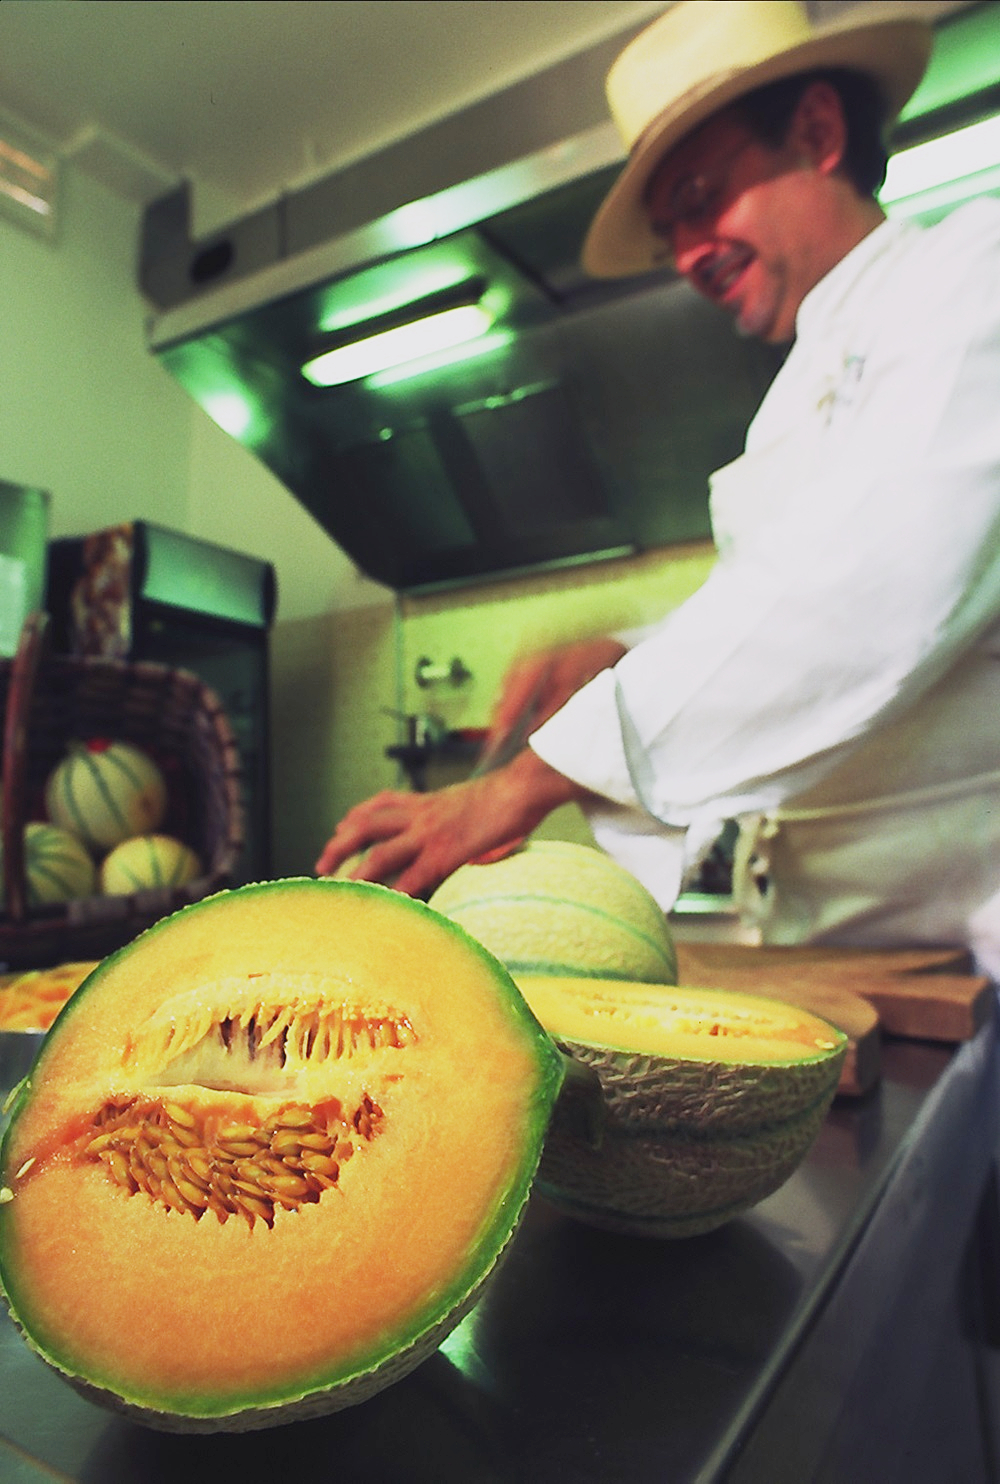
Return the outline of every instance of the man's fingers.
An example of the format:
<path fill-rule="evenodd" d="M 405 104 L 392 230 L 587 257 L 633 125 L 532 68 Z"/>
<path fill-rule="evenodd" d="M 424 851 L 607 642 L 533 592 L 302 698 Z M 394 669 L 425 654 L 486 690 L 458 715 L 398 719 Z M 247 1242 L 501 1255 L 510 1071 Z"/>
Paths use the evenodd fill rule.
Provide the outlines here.
<path fill-rule="evenodd" d="M 414 813 L 414 795 L 387 792 L 373 797 L 349 811 L 340 822 L 318 858 L 315 868 L 318 875 L 330 874 L 352 856 L 377 843 L 394 837 L 407 827 Z"/>

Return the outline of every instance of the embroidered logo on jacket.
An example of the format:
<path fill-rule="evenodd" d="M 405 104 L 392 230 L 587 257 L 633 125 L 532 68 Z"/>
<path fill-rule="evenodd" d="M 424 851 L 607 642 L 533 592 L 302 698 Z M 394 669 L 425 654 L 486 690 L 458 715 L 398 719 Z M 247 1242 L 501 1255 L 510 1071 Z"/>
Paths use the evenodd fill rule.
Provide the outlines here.
<path fill-rule="evenodd" d="M 837 413 L 841 410 L 851 406 L 855 401 L 865 365 L 865 356 L 846 353 L 839 374 L 833 384 L 823 393 L 817 404 L 817 410 L 823 417 L 825 426 L 829 427 Z"/>

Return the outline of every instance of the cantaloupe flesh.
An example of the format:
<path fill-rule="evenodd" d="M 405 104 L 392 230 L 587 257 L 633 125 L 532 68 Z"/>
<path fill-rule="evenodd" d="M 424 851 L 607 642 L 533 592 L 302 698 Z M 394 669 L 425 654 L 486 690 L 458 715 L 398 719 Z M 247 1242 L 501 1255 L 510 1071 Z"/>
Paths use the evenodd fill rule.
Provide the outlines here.
<path fill-rule="evenodd" d="M 280 1401 L 375 1366 L 456 1304 L 481 1269 L 489 1267 L 526 1195 L 559 1077 L 555 1053 L 494 962 L 436 915 L 385 890 L 339 883 L 336 921 L 325 883 L 303 881 L 283 892 L 279 913 L 260 913 L 252 889 L 198 905 L 105 962 L 56 1023 L 9 1136 L 5 1170 L 22 1173 L 0 1213 L 0 1252 L 13 1308 L 33 1340 L 60 1367 L 153 1409 L 209 1416 Z M 170 1099 L 200 1098 L 227 1116 L 258 1114 L 278 1101 L 312 1102 L 333 1094 L 347 1102 L 362 1083 L 385 1113 L 381 1133 L 343 1167 L 338 1185 L 313 1205 L 276 1213 L 273 1225 L 174 1211 L 115 1184 L 101 1165 L 78 1158 L 80 1123 L 111 1096 L 157 1087 L 155 1057 L 143 1064 L 142 1023 L 165 999 L 233 1000 L 233 981 L 273 975 L 272 987 L 289 998 L 301 981 L 336 1000 L 399 1008 L 414 1028 L 414 1041 L 302 1070 L 280 1096 L 167 1088 Z"/>
<path fill-rule="evenodd" d="M 636 982 L 514 973 L 515 980 L 539 1020 L 556 1038 L 620 1051 L 683 1060 L 775 1065 L 799 1063 L 816 1056 L 825 1057 L 844 1040 L 827 1022 L 802 1010 L 767 998 L 721 990 L 676 988 Z"/>

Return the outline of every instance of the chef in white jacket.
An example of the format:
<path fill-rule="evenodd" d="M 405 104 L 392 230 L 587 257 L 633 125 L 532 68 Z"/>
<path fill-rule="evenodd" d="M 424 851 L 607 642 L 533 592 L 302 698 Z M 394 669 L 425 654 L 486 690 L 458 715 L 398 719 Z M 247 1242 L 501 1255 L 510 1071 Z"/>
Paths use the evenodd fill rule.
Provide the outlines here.
<path fill-rule="evenodd" d="M 895 7 L 856 6 L 835 27 L 815 30 L 798 4 L 688 0 L 670 9 L 625 49 L 608 78 L 608 98 L 631 155 L 589 233 L 583 261 L 597 275 L 639 273 L 664 260 L 733 318 L 738 332 L 792 347 L 746 436 L 744 454 L 711 477 L 711 516 L 719 560 L 700 591 L 630 648 L 608 640 L 525 662 L 513 673 L 497 712 L 501 728 L 530 690 L 545 720 L 505 768 L 431 795 L 381 794 L 347 814 L 316 864 L 328 872 L 360 847 L 371 846 L 363 874 L 421 894 L 458 865 L 528 831 L 558 803 L 580 801 L 599 841 L 670 907 L 694 852 L 726 818 L 740 821 L 736 884 L 740 909 L 766 942 L 870 945 L 969 943 L 984 969 L 1000 978 L 1000 202 L 975 201 L 931 228 L 886 221 L 874 195 L 870 147 L 857 165 L 858 100 L 842 86 L 845 69 L 891 121 L 918 84 L 930 50 L 927 27 Z"/>

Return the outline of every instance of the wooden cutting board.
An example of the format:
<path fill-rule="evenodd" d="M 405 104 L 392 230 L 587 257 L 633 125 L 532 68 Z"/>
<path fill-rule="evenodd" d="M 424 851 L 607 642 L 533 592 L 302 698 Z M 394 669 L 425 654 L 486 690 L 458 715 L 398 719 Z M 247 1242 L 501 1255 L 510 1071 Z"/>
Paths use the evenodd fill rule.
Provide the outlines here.
<path fill-rule="evenodd" d="M 761 947 L 745 944 L 677 942 L 679 982 L 684 985 L 739 989 L 792 1002 L 823 1016 L 849 1035 L 849 1049 L 838 1091 L 858 1096 L 878 1083 L 882 1033 L 912 1038 L 954 1042 L 973 1036 L 991 1012 L 995 991 L 986 978 L 969 973 L 969 956 L 962 950 L 872 950 L 811 947 Z"/>

